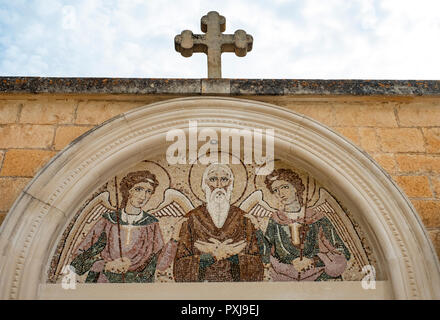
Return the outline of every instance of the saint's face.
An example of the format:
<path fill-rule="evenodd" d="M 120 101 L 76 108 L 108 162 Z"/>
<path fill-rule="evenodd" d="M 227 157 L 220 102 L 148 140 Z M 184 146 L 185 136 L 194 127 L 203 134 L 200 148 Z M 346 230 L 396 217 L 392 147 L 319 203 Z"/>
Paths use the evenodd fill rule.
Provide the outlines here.
<path fill-rule="evenodd" d="M 136 208 L 140 208 L 144 206 L 148 201 L 153 193 L 153 186 L 149 183 L 145 182 L 141 182 L 139 183 L 134 185 L 129 191 L 129 198 L 128 200 L 131 205 Z"/>
<path fill-rule="evenodd" d="M 205 182 L 209 187 L 212 191 L 218 188 L 222 188 L 226 191 L 229 186 L 231 182 L 231 178 L 229 174 L 224 168 L 218 167 L 209 172 L 207 176 L 207 178 Z"/>
<path fill-rule="evenodd" d="M 287 205 L 294 203 L 297 201 L 296 190 L 294 186 L 291 183 L 284 180 L 277 180 L 272 183 L 272 189 L 274 193 L 279 200 L 282 204 Z"/>

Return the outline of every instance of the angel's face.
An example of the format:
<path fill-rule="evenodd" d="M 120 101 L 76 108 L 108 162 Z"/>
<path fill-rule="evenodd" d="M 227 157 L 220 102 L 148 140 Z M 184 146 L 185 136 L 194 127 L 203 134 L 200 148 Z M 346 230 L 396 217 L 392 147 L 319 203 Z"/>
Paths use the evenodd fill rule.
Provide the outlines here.
<path fill-rule="evenodd" d="M 140 208 L 144 206 L 148 201 L 153 193 L 153 186 L 149 183 L 145 182 L 141 182 L 139 183 L 134 185 L 129 191 L 129 198 L 128 200 L 130 204 L 131 205 L 136 208 Z"/>
<path fill-rule="evenodd" d="M 289 182 L 284 180 L 277 180 L 272 183 L 272 189 L 274 193 L 281 203 L 285 205 L 291 204 L 297 201 L 296 190 L 294 186 Z"/>

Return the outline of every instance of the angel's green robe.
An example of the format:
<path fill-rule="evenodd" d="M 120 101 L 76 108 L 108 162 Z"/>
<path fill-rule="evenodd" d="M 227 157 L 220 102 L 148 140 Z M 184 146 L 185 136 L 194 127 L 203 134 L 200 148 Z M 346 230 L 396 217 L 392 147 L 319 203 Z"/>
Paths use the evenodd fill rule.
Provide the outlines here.
<path fill-rule="evenodd" d="M 301 256 L 302 250 L 302 256 L 313 260 L 313 264 L 315 268 L 325 267 L 325 263 L 319 258 L 318 253 L 320 253 L 318 238 L 319 229 L 322 228 L 325 237 L 337 251 L 343 254 L 347 262 L 350 258 L 350 253 L 334 227 L 327 217 L 321 216 L 317 219 L 313 219 L 301 225 L 300 232 L 304 234 L 303 244 L 295 245 L 292 240 L 292 235 L 289 226 L 290 220 L 282 212 L 276 212 L 270 219 L 266 230 L 264 234 L 261 230 L 258 234 L 260 251 L 262 257 L 263 263 L 270 263 L 270 257 L 271 255 L 283 264 L 291 264 L 291 261 Z M 329 276 L 326 272 L 322 272 L 315 281 L 319 281 L 331 279 L 340 278 L 340 276 L 336 277 Z"/>

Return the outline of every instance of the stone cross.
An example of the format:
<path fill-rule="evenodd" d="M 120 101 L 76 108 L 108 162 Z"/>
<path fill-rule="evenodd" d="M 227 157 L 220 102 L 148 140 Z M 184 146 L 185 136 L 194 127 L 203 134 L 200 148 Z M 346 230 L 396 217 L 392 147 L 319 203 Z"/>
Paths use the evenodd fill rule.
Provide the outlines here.
<path fill-rule="evenodd" d="M 221 34 L 225 31 L 226 25 L 226 19 L 217 12 L 212 11 L 201 18 L 201 30 L 206 34 L 194 34 L 189 30 L 182 31 L 180 35 L 175 35 L 175 49 L 185 57 L 190 57 L 195 52 L 201 52 L 207 54 L 208 58 L 208 78 L 221 78 L 221 54 L 224 52 L 234 52 L 237 56 L 242 57 L 246 55 L 248 51 L 252 50 L 253 38 L 243 30 L 238 30 L 233 34 Z"/>

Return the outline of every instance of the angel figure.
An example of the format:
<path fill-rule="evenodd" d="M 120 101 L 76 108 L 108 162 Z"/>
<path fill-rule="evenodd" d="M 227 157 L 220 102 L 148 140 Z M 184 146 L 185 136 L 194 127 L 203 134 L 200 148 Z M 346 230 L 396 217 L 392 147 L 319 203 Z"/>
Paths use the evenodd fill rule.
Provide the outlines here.
<path fill-rule="evenodd" d="M 154 282 L 156 269 L 164 270 L 172 263 L 176 251 L 180 225 L 183 221 L 185 212 L 179 204 L 173 201 L 169 201 L 169 197 L 165 197 L 166 203 L 162 203 L 157 210 L 151 214 L 142 209 L 154 193 L 159 184 L 155 175 L 149 171 L 145 170 L 128 173 L 121 181 L 119 189 L 122 197 L 120 209 L 112 207 L 109 200 L 109 192 L 104 192 L 94 199 L 88 206 L 87 221 L 83 223 L 83 226 L 96 220 L 92 228 L 87 232 L 79 243 L 72 247 L 72 259 L 70 264 L 78 275 L 85 277 L 85 283 L 126 282 Z M 157 216 L 170 215 L 181 217 L 176 225 L 170 240 L 165 244 Z M 116 200 L 118 198 L 116 183 Z"/>
<path fill-rule="evenodd" d="M 265 264 L 271 266 L 270 273 L 273 280 L 278 281 L 318 281 L 334 279 L 342 279 L 341 275 L 345 270 L 350 256 L 350 252 L 340 237 L 335 227 L 328 216 L 335 213 L 332 207 L 326 199 L 332 197 L 322 189 L 319 200 L 312 206 L 307 205 L 308 195 L 304 196 L 306 188 L 298 174 L 289 169 L 277 169 L 265 177 L 264 183 L 270 193 L 275 195 L 279 205 L 276 209 L 269 206 L 263 199 L 261 190 L 256 191 L 239 207 L 248 212 L 247 216 L 259 230 L 258 234 L 262 259 Z M 266 228 L 261 226 L 261 217 L 269 217 Z"/>

